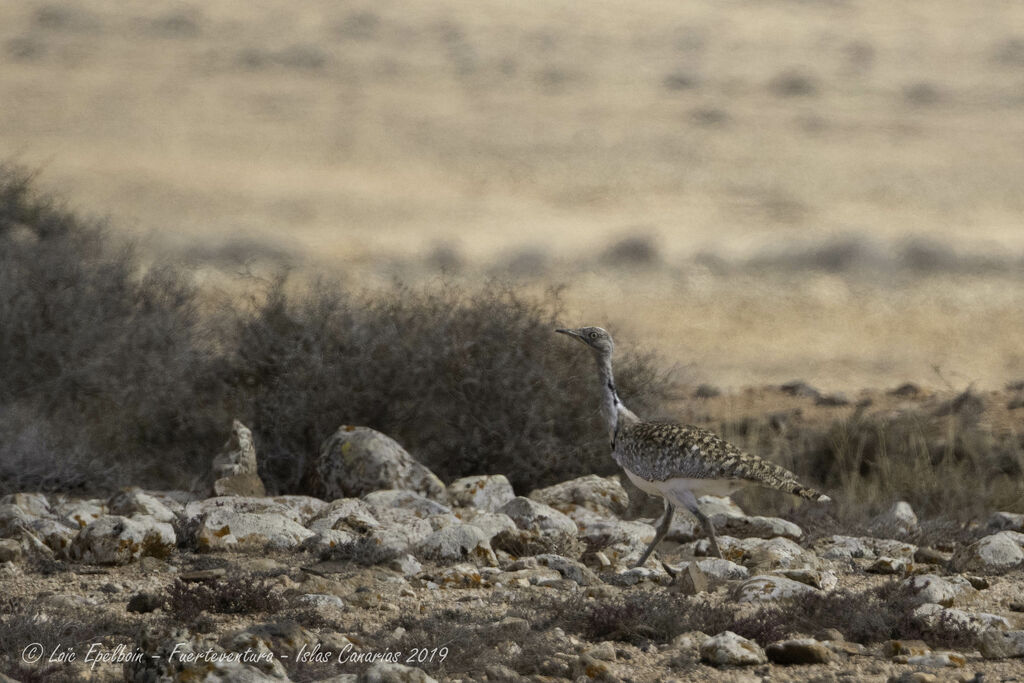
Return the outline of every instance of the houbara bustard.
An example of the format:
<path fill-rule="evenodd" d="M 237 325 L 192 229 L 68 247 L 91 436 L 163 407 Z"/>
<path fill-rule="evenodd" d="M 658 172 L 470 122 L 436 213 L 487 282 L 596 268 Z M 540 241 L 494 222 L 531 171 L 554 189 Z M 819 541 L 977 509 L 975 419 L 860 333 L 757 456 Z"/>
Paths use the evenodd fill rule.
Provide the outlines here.
<path fill-rule="evenodd" d="M 603 412 L 607 420 L 613 457 L 634 484 L 644 492 L 663 498 L 665 505 L 664 515 L 656 527 L 656 535 L 637 564 L 642 565 L 667 533 L 677 506 L 683 506 L 701 522 L 713 551 L 719 558 L 723 557 L 711 521 L 699 508 L 696 497 L 704 495 L 725 496 L 744 486 L 753 485 L 771 488 L 804 498 L 821 502 L 831 501 L 829 497 L 799 483 L 793 473 L 775 464 L 743 451 L 710 431 L 699 427 L 641 420 L 622 403 L 615 386 L 611 360 L 614 346 L 610 333 L 599 327 L 584 327 L 579 329 L 559 329 L 555 331 L 575 338 L 586 345 L 593 351 L 603 394 Z"/>

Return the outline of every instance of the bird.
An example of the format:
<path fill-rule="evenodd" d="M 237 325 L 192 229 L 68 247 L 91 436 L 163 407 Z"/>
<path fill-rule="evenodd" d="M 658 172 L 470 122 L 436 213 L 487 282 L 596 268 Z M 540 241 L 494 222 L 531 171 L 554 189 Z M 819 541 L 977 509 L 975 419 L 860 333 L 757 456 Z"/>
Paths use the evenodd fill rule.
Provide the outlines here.
<path fill-rule="evenodd" d="M 624 405 L 615 386 L 612 364 L 614 345 L 611 335 L 601 327 L 584 327 L 577 329 L 559 329 L 555 331 L 575 339 L 589 347 L 596 361 L 602 394 L 602 410 L 608 426 L 612 458 L 641 491 L 663 498 L 664 514 L 656 526 L 656 535 L 635 566 L 642 566 L 667 533 L 677 507 L 683 507 L 699 520 L 709 541 L 713 554 L 724 559 L 711 521 L 700 509 L 696 498 L 703 495 L 726 496 L 743 487 L 753 485 L 775 489 L 803 498 L 824 503 L 830 502 L 830 497 L 802 484 L 789 470 L 742 450 L 711 431 L 697 426 L 642 420 Z"/>

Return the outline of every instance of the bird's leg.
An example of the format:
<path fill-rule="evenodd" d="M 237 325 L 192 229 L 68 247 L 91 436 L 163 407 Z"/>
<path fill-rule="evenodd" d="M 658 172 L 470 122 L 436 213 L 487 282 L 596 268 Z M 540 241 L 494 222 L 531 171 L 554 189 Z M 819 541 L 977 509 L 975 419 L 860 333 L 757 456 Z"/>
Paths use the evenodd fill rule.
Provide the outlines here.
<path fill-rule="evenodd" d="M 701 524 L 708 539 L 713 552 L 720 560 L 725 558 L 718 544 L 713 524 L 709 518 L 700 509 L 696 497 L 693 492 L 687 489 L 683 489 L 676 494 L 681 497 L 675 501 L 678 503 L 682 503 L 690 513 L 694 515 Z"/>
<path fill-rule="evenodd" d="M 675 509 L 673 505 L 665 498 L 664 503 L 665 507 L 663 516 L 656 529 L 656 535 L 635 567 L 643 566 L 655 548 L 663 539 L 668 531 L 672 521 Z"/>
<path fill-rule="evenodd" d="M 690 510 L 702 525 L 709 542 L 714 555 L 721 559 L 725 558 L 718 544 L 713 524 L 709 518 L 696 505 Z"/>

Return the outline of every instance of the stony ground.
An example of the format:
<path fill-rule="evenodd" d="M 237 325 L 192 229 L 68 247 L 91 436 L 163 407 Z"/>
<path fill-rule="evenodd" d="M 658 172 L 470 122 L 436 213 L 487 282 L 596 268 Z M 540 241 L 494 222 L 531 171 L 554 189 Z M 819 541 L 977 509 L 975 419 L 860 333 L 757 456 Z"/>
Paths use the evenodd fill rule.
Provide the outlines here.
<path fill-rule="evenodd" d="M 616 478 L 584 477 L 517 498 L 502 475 L 462 479 L 438 491 L 430 476 L 386 448 L 392 472 L 406 487 L 322 500 L 305 496 L 219 496 L 193 500 L 184 492 L 126 490 L 106 500 L 19 493 L 0 499 L 0 571 L 3 575 L 0 669 L 16 680 L 518 680 L 955 680 L 1020 681 L 1024 646 L 1024 516 L 1002 512 L 930 546 L 913 545 L 917 519 L 907 504 L 896 505 L 873 523 L 873 536 L 809 535 L 791 521 L 747 515 L 728 499 L 701 499 L 716 525 L 726 559 L 706 558 L 707 545 L 689 519 L 678 515 L 669 538 L 643 568 L 631 568 L 653 533 L 650 519 L 624 520 L 630 501 Z M 360 475 L 366 481 L 376 462 L 370 454 Z"/>

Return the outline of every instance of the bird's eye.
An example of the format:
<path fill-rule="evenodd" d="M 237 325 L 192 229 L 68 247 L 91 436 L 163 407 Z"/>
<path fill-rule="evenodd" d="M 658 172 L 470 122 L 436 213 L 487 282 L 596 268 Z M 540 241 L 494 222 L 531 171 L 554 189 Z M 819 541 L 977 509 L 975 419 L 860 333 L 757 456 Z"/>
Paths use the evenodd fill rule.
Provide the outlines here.
<path fill-rule="evenodd" d="M 589 336 L 590 336 L 591 339 L 597 339 L 598 335 L 596 332 L 591 332 Z"/>

